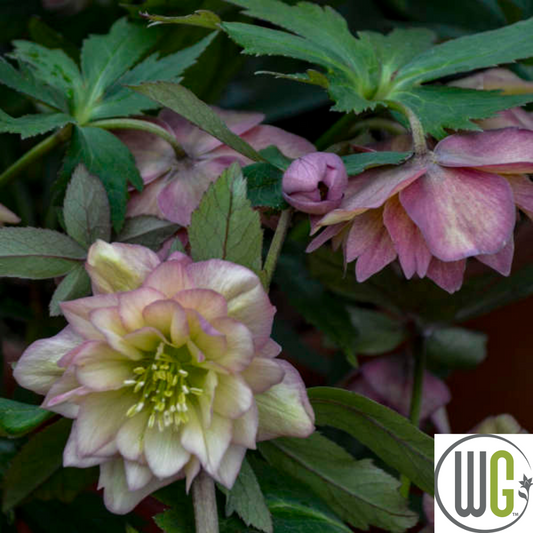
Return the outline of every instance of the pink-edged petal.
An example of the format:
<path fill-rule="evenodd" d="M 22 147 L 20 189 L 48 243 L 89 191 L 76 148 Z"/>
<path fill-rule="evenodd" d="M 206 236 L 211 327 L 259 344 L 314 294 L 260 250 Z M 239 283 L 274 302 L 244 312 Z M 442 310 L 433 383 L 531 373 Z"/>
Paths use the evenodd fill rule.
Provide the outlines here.
<path fill-rule="evenodd" d="M 265 358 L 272 359 L 276 357 L 280 354 L 282 350 L 281 346 L 272 339 L 269 339 L 261 348 L 256 351 L 256 357 L 261 357 Z"/>
<path fill-rule="evenodd" d="M 80 455 L 77 448 L 76 425 L 74 423 L 69 438 L 63 452 L 63 467 L 69 467 L 86 468 L 98 465 L 106 461 L 102 457 L 94 456 L 87 456 L 85 457 Z"/>
<path fill-rule="evenodd" d="M 190 453 L 184 449 L 180 442 L 179 434 L 171 427 L 167 428 L 162 432 L 155 426 L 146 430 L 145 439 L 145 455 L 149 466 L 151 470 L 157 477 L 162 478 L 172 476 L 180 472 L 190 458 Z"/>
<path fill-rule="evenodd" d="M 309 253 L 313 252 L 325 243 L 340 233 L 348 225 L 344 224 L 337 224 L 330 226 L 326 227 L 315 239 L 313 239 L 306 249 L 306 252 Z"/>
<path fill-rule="evenodd" d="M 127 333 L 122 323 L 118 307 L 109 307 L 97 309 L 91 312 L 89 317 L 92 324 L 105 338 L 106 342 L 115 350 L 125 355 L 133 360 L 140 360 L 143 356 L 142 352 L 127 342 L 124 337 Z"/>
<path fill-rule="evenodd" d="M 128 420 L 126 413 L 131 406 L 137 402 L 130 389 L 117 391 L 101 392 L 87 395 L 83 399 L 77 420 L 77 443 L 79 452 L 83 455 L 93 455 L 102 447 L 114 440 L 121 426 Z"/>
<path fill-rule="evenodd" d="M 391 238 L 405 276 L 408 280 L 416 273 L 421 278 L 425 276 L 431 260 L 431 254 L 418 227 L 411 220 L 400 203 L 397 197 L 391 199 L 385 204 L 383 220 Z"/>
<path fill-rule="evenodd" d="M 195 288 L 188 273 L 188 267 L 181 261 L 166 261 L 153 271 L 146 279 L 143 285 L 145 287 L 150 287 L 155 289 L 162 293 L 169 298 L 176 294 L 180 290 Z"/>
<path fill-rule="evenodd" d="M 104 502 L 107 509 L 116 514 L 123 515 L 131 511 L 146 497 L 153 492 L 175 481 L 179 477 L 174 477 L 166 478 L 161 480 L 154 477 L 141 489 L 133 491 L 129 490 L 127 482 L 124 463 L 124 459 L 115 459 L 101 464 L 100 470 L 99 487 L 104 489 Z"/>
<path fill-rule="evenodd" d="M 21 219 L 11 211 L 7 208 L 4 205 L 0 204 L 0 228 L 4 223 L 15 224 L 19 223 Z"/>
<path fill-rule="evenodd" d="M 126 217 L 136 217 L 146 215 L 148 215 L 164 219 L 165 217 L 159 206 L 158 199 L 161 192 L 167 185 L 169 181 L 174 177 L 176 170 L 174 169 L 169 172 L 169 174 L 145 186 L 142 192 L 134 191 L 130 193 L 130 197 L 127 206 Z"/>
<path fill-rule="evenodd" d="M 190 340 L 201 353 L 202 356 L 206 356 L 210 360 L 216 360 L 220 355 L 225 353 L 228 347 L 226 336 L 221 332 L 216 329 L 203 318 L 200 314 L 193 310 L 186 310 L 190 334 Z"/>
<path fill-rule="evenodd" d="M 150 411 L 145 409 L 126 421 L 120 428 L 116 437 L 116 442 L 118 450 L 122 456 L 132 461 L 139 461 L 144 451 L 144 442 Z"/>
<path fill-rule="evenodd" d="M 207 289 L 190 289 L 181 291 L 174 295 L 173 300 L 177 301 L 183 308 L 195 310 L 208 321 L 212 321 L 217 318 L 226 316 L 228 311 L 227 303 L 223 296 L 213 290 Z"/>
<path fill-rule="evenodd" d="M 510 274 L 511 270 L 514 252 L 514 240 L 511 236 L 511 239 L 500 252 L 490 255 L 480 255 L 475 257 L 480 261 L 506 277 Z"/>
<path fill-rule="evenodd" d="M 153 474 L 148 467 L 132 461 L 124 460 L 125 471 L 127 486 L 130 491 L 134 491 L 139 490 L 146 486 L 153 478 Z"/>
<path fill-rule="evenodd" d="M 268 125 L 259 125 L 246 133 L 241 137 L 252 146 L 257 151 L 261 150 L 269 146 L 274 145 L 286 156 L 292 159 L 295 159 L 302 156 L 316 151 L 315 146 L 304 138 L 288 132 L 276 127 Z"/>
<path fill-rule="evenodd" d="M 246 369 L 240 373 L 255 394 L 263 393 L 273 386 L 282 382 L 285 374 L 282 366 L 278 360 L 271 359 L 264 357 L 256 357 Z"/>
<path fill-rule="evenodd" d="M 345 259 L 347 263 L 357 259 L 355 270 L 357 281 L 362 282 L 381 270 L 395 259 L 397 255 L 393 243 L 383 222 L 383 209 L 370 210 L 356 217 L 353 222 L 345 242 Z"/>
<path fill-rule="evenodd" d="M 530 179 L 530 178 L 524 175 L 507 175 L 506 178 L 510 185 L 513 192 L 514 200 L 516 205 L 529 216 L 529 218 L 533 219 L 533 184 Z"/>
<path fill-rule="evenodd" d="M 83 342 L 83 338 L 78 335 L 72 328 L 67 326 L 59 333 L 53 337 L 36 341 L 29 346 L 16 364 L 13 374 L 18 384 L 25 388 L 33 391 L 39 394 L 46 394 L 57 380 L 63 375 L 64 369 L 58 366 L 58 362 L 63 356 L 76 348 Z"/>
<path fill-rule="evenodd" d="M 204 433 L 207 455 L 207 464 L 203 465 L 207 472 L 214 476 L 221 466 L 221 462 L 231 442 L 232 434 L 232 420 L 223 417 L 213 412 L 212 422 L 209 428 L 204 428 Z"/>
<path fill-rule="evenodd" d="M 61 303 L 60 306 L 65 317 L 74 330 L 80 335 L 86 339 L 93 340 L 101 340 L 105 338 L 103 334 L 97 329 L 93 325 L 90 320 L 90 314 L 93 310 L 97 309 L 110 307 L 118 304 L 118 294 L 103 294 L 100 295 L 73 300 Z"/>
<path fill-rule="evenodd" d="M 172 146 L 166 141 L 159 136 L 139 130 L 122 130 L 114 133 L 128 146 L 134 157 L 136 166 L 140 173 L 145 185 L 166 173 L 176 161 L 176 155 Z M 172 133 L 171 128 L 162 120 L 155 118 L 151 118 L 143 117 L 144 120 L 154 123 Z"/>
<path fill-rule="evenodd" d="M 217 353 L 212 352 L 210 359 L 227 369 L 233 372 L 240 372 L 248 366 L 254 356 L 254 346 L 252 334 L 245 325 L 232 318 L 225 317 L 212 320 L 212 326 L 219 332 L 225 335 L 226 345 L 226 349 Z"/>
<path fill-rule="evenodd" d="M 168 344 L 168 341 L 161 332 L 153 327 L 143 327 L 133 332 L 129 333 L 124 336 L 124 341 L 129 345 L 137 349 L 148 352 L 155 352 L 161 343 Z"/>
<path fill-rule="evenodd" d="M 410 217 L 421 231 L 431 253 L 443 261 L 454 261 L 476 255 L 498 253 L 511 238 L 516 218 L 512 191 L 506 179 L 498 175 L 472 169 L 458 168 L 452 169 L 433 165 L 425 176 L 400 193 L 400 201 Z"/>
<path fill-rule="evenodd" d="M 438 164 L 449 167 L 473 167 L 490 172 L 505 173 L 522 173 L 533 172 L 533 131 L 524 129 L 512 128 L 504 128 L 506 129 L 450 135 L 438 143 L 434 152 Z"/>
<path fill-rule="evenodd" d="M 141 286 L 144 280 L 160 263 L 157 254 L 144 246 L 130 244 L 114 243 L 110 244 L 98 239 L 89 249 L 86 265 L 86 269 L 91 279 L 94 294 L 110 293 L 133 290 Z"/>
<path fill-rule="evenodd" d="M 219 469 L 213 477 L 228 489 L 232 488 L 238 476 L 246 453 L 246 447 L 232 444 L 229 447 L 221 461 Z"/>
<path fill-rule="evenodd" d="M 103 341 L 89 341 L 84 344 L 75 359 L 76 376 L 80 384 L 95 391 L 113 390 L 118 389 L 124 386 L 124 381 L 132 377 L 134 364 L 131 359 L 113 349 Z"/>
<path fill-rule="evenodd" d="M 121 320 L 125 329 L 129 332 L 139 329 L 146 325 L 143 315 L 144 308 L 150 304 L 159 300 L 165 300 L 166 296 L 154 289 L 149 287 L 141 287 L 140 289 L 119 294 L 118 299 L 119 303 L 118 307 Z"/>
<path fill-rule="evenodd" d="M 256 404 L 258 409 L 259 421 L 257 440 L 261 441 L 283 436 L 289 436 L 305 438 L 314 431 L 314 412 L 309 401 L 304 383 L 297 370 L 286 361 L 279 360 L 286 375 L 280 384 L 276 385 L 264 393 L 255 396 Z"/>
<path fill-rule="evenodd" d="M 437 285 L 451 294 L 455 292 L 461 288 L 463 281 L 464 273 L 466 265 L 466 260 L 461 260 L 449 262 L 444 262 L 434 257 L 431 262 L 427 272 L 427 277 L 434 281 Z"/>
<path fill-rule="evenodd" d="M 256 344 L 264 345 L 270 335 L 275 309 L 271 304 L 267 295 L 257 275 L 247 268 L 226 261 L 215 259 L 191 264 L 187 269 L 189 275 L 195 286 L 201 288 L 211 289 L 219 293 L 226 299 L 228 306 L 228 316 L 241 322 L 253 333 Z"/>
<path fill-rule="evenodd" d="M 82 396 L 91 392 L 86 387 L 80 386 L 73 367 L 69 367 L 65 372 L 62 377 L 55 382 L 50 389 L 43 402 L 42 406 L 51 411 L 56 412 L 68 418 L 74 418 L 78 415 L 79 407 L 76 402 Z"/>
<path fill-rule="evenodd" d="M 369 209 L 380 207 L 392 196 L 409 186 L 425 173 L 429 165 L 425 159 L 414 158 L 406 163 L 396 166 L 386 166 L 368 170 L 351 179 L 343 200 L 338 208 L 325 215 L 318 224 L 321 226 L 330 225 L 349 220 L 355 216 Z"/>
<path fill-rule="evenodd" d="M 257 405 L 254 402 L 251 408 L 242 416 L 233 422 L 233 427 L 232 444 L 236 444 L 251 449 L 256 449 L 256 441 L 259 422 Z"/>
<path fill-rule="evenodd" d="M 508 110 L 504 110 L 497 113 L 495 117 L 482 120 L 477 123 L 485 130 L 491 130 L 512 127 L 533 130 L 533 114 L 521 108 L 513 108 Z"/>
<path fill-rule="evenodd" d="M 143 312 L 143 317 L 147 325 L 154 328 L 159 331 L 167 338 L 171 339 L 173 344 L 180 345 L 185 343 L 189 335 L 189 329 L 186 311 L 176 302 L 172 300 L 161 300 L 148 305 Z"/>
<path fill-rule="evenodd" d="M 226 418 L 236 419 L 240 417 L 252 407 L 253 399 L 252 391 L 243 378 L 239 375 L 219 375 L 217 387 L 215 391 L 215 396 L 213 404 L 213 408 L 214 412 Z"/>

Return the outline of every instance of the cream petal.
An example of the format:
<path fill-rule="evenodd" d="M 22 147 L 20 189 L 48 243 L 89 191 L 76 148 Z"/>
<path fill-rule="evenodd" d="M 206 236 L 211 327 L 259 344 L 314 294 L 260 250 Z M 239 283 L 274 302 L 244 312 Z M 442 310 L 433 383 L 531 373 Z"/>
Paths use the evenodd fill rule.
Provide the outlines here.
<path fill-rule="evenodd" d="M 280 354 L 282 350 L 281 346 L 272 339 L 269 339 L 261 348 L 261 349 L 257 351 L 256 356 L 261 357 L 272 359 L 276 357 Z"/>
<path fill-rule="evenodd" d="M 21 219 L 11 211 L 7 208 L 4 205 L 0 204 L 0 227 L 5 223 L 13 224 L 17 224 Z"/>
<path fill-rule="evenodd" d="M 129 333 L 124 336 L 126 343 L 140 350 L 148 352 L 155 352 L 160 344 L 164 343 L 168 344 L 168 341 L 160 331 L 152 327 L 143 327 L 133 332 Z"/>
<path fill-rule="evenodd" d="M 73 418 L 77 415 L 78 409 L 76 404 L 79 397 L 92 392 L 84 386 L 81 386 L 76 377 L 75 370 L 73 367 L 69 367 L 65 372 L 52 386 L 48 392 L 43 402 L 43 406 L 47 409 L 58 413 L 69 418 Z"/>
<path fill-rule="evenodd" d="M 282 366 L 278 360 L 269 359 L 265 357 L 256 357 L 246 369 L 240 373 L 252 390 L 254 394 L 259 394 L 265 392 L 273 386 L 282 382 L 285 374 Z"/>
<path fill-rule="evenodd" d="M 217 318 L 224 317 L 227 315 L 228 309 L 226 301 L 222 295 L 210 289 L 191 289 L 181 291 L 173 296 L 173 300 L 177 301 L 184 309 L 193 309 L 210 322 Z"/>
<path fill-rule="evenodd" d="M 178 291 L 187 289 L 194 288 L 194 283 L 190 278 L 188 274 L 188 267 L 181 261 L 166 261 L 153 271 L 146 279 L 143 286 L 153 288 L 164 294 L 169 298 L 176 294 Z"/>
<path fill-rule="evenodd" d="M 220 467 L 223 458 L 231 442 L 232 434 L 232 421 L 214 413 L 211 426 L 204 431 L 207 454 L 207 464 L 203 465 L 207 472 L 214 476 Z"/>
<path fill-rule="evenodd" d="M 150 304 L 159 300 L 165 300 L 166 296 L 153 288 L 145 287 L 138 288 L 140 289 L 119 294 L 118 298 L 119 302 L 118 309 L 124 328 L 129 332 L 135 331 L 145 326 L 145 321 L 143 315 L 144 308 Z"/>
<path fill-rule="evenodd" d="M 203 390 L 203 394 L 198 397 L 199 406 L 201 414 L 201 419 L 204 427 L 209 427 L 212 421 L 213 407 L 213 403 L 215 395 L 215 390 L 218 384 L 218 374 L 213 370 L 208 370 L 202 383 L 194 384 Z"/>
<path fill-rule="evenodd" d="M 63 356 L 76 348 L 83 343 L 83 338 L 78 335 L 71 327 L 68 326 L 59 333 L 53 337 L 36 341 L 29 346 L 16 364 L 13 374 L 18 384 L 25 388 L 33 391 L 39 394 L 46 394 L 52 386 L 64 373 L 64 369 L 58 366 L 58 362 Z"/>
<path fill-rule="evenodd" d="M 128 490 L 133 491 L 139 490 L 146 486 L 153 478 L 153 475 L 149 467 L 140 464 L 132 461 L 124 460 L 125 473 Z"/>
<path fill-rule="evenodd" d="M 242 416 L 233 421 L 233 427 L 232 444 L 236 444 L 251 449 L 256 449 L 256 445 L 258 426 L 259 422 L 257 405 L 254 402 L 251 408 Z"/>
<path fill-rule="evenodd" d="M 213 477 L 228 489 L 232 488 L 239 474 L 246 452 L 246 447 L 231 444 L 222 459 L 219 469 Z"/>
<path fill-rule="evenodd" d="M 78 451 L 77 446 L 76 425 L 74 422 L 70 435 L 63 452 L 63 466 L 67 467 L 86 468 L 98 465 L 105 461 L 102 457 L 94 456 L 81 456 Z"/>
<path fill-rule="evenodd" d="M 285 372 L 284 381 L 273 387 L 266 392 L 255 396 L 259 417 L 258 441 L 267 440 L 281 436 L 308 437 L 314 430 L 314 413 L 308 399 L 305 386 L 297 370 L 286 361 L 279 360 Z"/>
<path fill-rule="evenodd" d="M 248 367 L 254 356 L 254 345 L 252 335 L 246 326 L 236 320 L 226 317 L 212 320 L 212 325 L 216 330 L 225 335 L 226 345 L 226 350 L 212 355 L 209 359 L 216 361 L 217 364 L 233 372 L 239 372 Z"/>
<path fill-rule="evenodd" d="M 181 345 L 186 341 L 189 336 L 189 327 L 186 312 L 180 304 L 172 300 L 162 300 L 148 305 L 143 312 L 143 317 L 147 325 L 156 329 L 162 333 L 166 338 L 171 339 L 174 344 Z"/>
<path fill-rule="evenodd" d="M 201 352 L 205 356 L 210 360 L 216 360 L 219 354 L 224 354 L 228 348 L 228 343 L 224 334 L 216 329 L 210 324 L 200 315 L 196 311 L 190 310 L 186 310 L 187 315 L 191 340 L 194 344 Z"/>
<path fill-rule="evenodd" d="M 188 495 L 192 483 L 200 471 L 201 467 L 200 461 L 196 457 L 192 456 L 190 460 L 187 464 L 184 469 L 186 476 L 186 491 Z"/>
<path fill-rule="evenodd" d="M 188 410 L 189 420 L 183 427 L 181 433 L 181 444 L 187 451 L 198 458 L 203 465 L 207 465 L 208 461 L 207 445 L 205 439 L 201 416 L 196 407 L 193 404 Z"/>
<path fill-rule="evenodd" d="M 139 461 L 144 451 L 144 443 L 147 426 L 150 413 L 147 408 L 126 421 L 120 428 L 117 434 L 116 441 L 118 450 L 122 456 L 131 461 Z"/>
<path fill-rule="evenodd" d="M 215 391 L 215 398 L 213 404 L 214 412 L 226 418 L 237 419 L 252 407 L 253 401 L 253 396 L 252 391 L 243 378 L 238 375 L 219 375 L 217 387 Z"/>
<path fill-rule="evenodd" d="M 155 426 L 152 428 L 147 428 L 145 436 L 145 455 L 149 466 L 151 470 L 157 477 L 162 478 L 174 475 L 181 471 L 190 458 L 190 453 L 184 449 L 180 442 L 180 438 L 179 434 L 172 426 L 167 428 L 162 432 Z"/>

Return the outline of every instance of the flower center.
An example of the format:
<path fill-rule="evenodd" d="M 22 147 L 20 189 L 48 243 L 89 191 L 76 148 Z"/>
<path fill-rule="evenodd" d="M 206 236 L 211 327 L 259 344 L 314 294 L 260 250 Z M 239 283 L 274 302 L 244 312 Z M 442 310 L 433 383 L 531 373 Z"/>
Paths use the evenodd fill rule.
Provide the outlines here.
<path fill-rule="evenodd" d="M 128 409 L 126 415 L 131 418 L 146 409 L 150 411 L 147 427 L 152 428 L 157 422 L 157 427 L 161 431 L 172 425 L 176 430 L 181 424 L 189 421 L 189 405 L 192 399 L 189 395 L 198 396 L 203 395 L 203 389 L 190 385 L 190 372 L 194 367 L 185 364 L 176 357 L 164 353 L 165 346 L 163 342 L 158 347 L 155 357 L 144 364 L 133 369 L 134 378 L 123 381 L 125 385 L 133 387 L 133 392 L 139 395 L 140 399 Z M 183 367 L 188 367 L 189 371 Z"/>

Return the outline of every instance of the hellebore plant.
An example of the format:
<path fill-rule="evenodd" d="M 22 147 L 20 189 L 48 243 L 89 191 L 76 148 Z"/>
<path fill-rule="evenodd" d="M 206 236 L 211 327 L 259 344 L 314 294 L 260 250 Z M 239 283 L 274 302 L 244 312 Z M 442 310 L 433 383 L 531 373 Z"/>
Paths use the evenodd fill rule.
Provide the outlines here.
<path fill-rule="evenodd" d="M 0 227 L 4 225 L 5 223 L 12 224 L 16 224 L 20 222 L 20 218 L 7 208 L 4 205 L 0 204 Z"/>
<path fill-rule="evenodd" d="M 416 273 L 421 278 L 427 276 L 444 289 L 451 293 L 461 288 L 467 257 L 474 257 L 504 275 L 509 275 L 513 256 L 513 231 L 516 219 L 516 206 L 528 214 L 533 211 L 533 184 L 522 174 L 533 171 L 533 131 L 515 128 L 507 128 L 493 131 L 450 135 L 436 145 L 433 151 L 420 151 L 410 160 L 398 166 L 389 166 L 368 170 L 350 179 L 339 205 L 319 218 L 312 218 L 312 233 L 325 229 L 307 248 L 310 253 L 332 238 L 334 248 L 342 246 L 346 263 L 357 259 L 355 272 L 358 281 L 364 281 L 397 258 L 408 280 Z M 285 175 L 284 190 L 290 192 L 294 162 Z M 313 184 L 325 182 L 325 173 L 307 179 Z M 287 200 L 296 206 L 289 193 Z"/>
<path fill-rule="evenodd" d="M 208 187 L 227 168 L 236 161 L 243 167 L 253 162 L 192 124 L 180 115 L 168 109 L 163 109 L 156 119 L 149 119 L 168 131 L 184 151 L 179 157 L 174 148 L 162 138 L 146 132 L 136 131 L 127 131 L 117 132 L 118 137 L 131 149 L 145 186 L 141 193 L 133 192 L 128 205 L 127 216 L 153 215 L 184 226 L 189 226 L 191 213 L 195 210 Z M 315 151 L 314 146 L 307 140 L 276 127 L 260 124 L 265 116 L 260 113 L 231 111 L 213 108 L 232 132 L 238 135 L 256 150 L 260 150 L 275 144 L 286 157 L 294 158 Z"/>
<path fill-rule="evenodd" d="M 287 362 L 276 359 L 281 349 L 270 337 L 275 310 L 256 275 L 246 268 L 219 259 L 195 263 L 182 253 L 175 253 L 162 263 L 151 250 L 135 245 L 113 244 L 98 241 L 90 248 L 87 269 L 92 281 L 94 296 L 63 303 L 62 308 L 69 325 L 55 337 L 37 341 L 26 350 L 16 367 L 14 375 L 19 384 L 40 394 L 46 394 L 43 407 L 75 419 L 64 453 L 64 466 L 83 467 L 100 465 L 99 487 L 103 487 L 106 506 L 115 513 L 127 513 L 151 492 L 180 478 L 186 478 L 188 488 L 202 469 L 229 489 L 233 485 L 247 449 L 255 449 L 256 442 L 281 436 L 307 437 L 314 430 L 314 417 L 303 383 L 297 371 Z"/>

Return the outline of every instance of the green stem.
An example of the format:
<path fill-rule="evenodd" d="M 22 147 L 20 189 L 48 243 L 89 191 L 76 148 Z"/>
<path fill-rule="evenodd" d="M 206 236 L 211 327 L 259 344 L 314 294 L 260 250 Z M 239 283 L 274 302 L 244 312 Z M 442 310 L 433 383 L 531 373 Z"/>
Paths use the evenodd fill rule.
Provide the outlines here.
<path fill-rule="evenodd" d="M 402 113 L 408 119 L 413 140 L 414 151 L 416 155 L 422 156 L 428 153 L 428 150 L 426 142 L 425 135 L 422 124 L 416 114 L 408 107 L 396 101 L 392 102 L 392 101 L 387 103 L 390 108 L 395 109 Z"/>
<path fill-rule="evenodd" d="M 413 342 L 413 350 L 415 363 L 414 368 L 414 375 L 410 408 L 410 414 L 409 416 L 411 423 L 417 427 L 419 426 L 423 392 L 423 385 L 426 362 L 426 357 L 423 336 L 417 335 Z M 409 494 L 410 486 L 410 481 L 406 476 L 402 475 L 401 479 L 402 483 L 400 493 L 407 498 Z"/>
<path fill-rule="evenodd" d="M 31 149 L 0 175 L 0 187 L 7 184 L 10 180 L 14 178 L 30 165 L 34 161 L 42 157 L 56 147 L 70 138 L 72 127 L 70 124 L 46 138 Z"/>
<path fill-rule="evenodd" d="M 407 130 L 400 124 L 391 120 L 384 118 L 377 118 L 372 118 L 358 122 L 351 128 L 350 133 L 352 134 L 360 131 L 365 129 L 376 130 L 384 130 L 396 135 L 405 134 Z"/>
<path fill-rule="evenodd" d="M 338 139 L 345 133 L 350 130 L 350 126 L 354 120 L 354 113 L 347 113 L 342 117 L 315 142 L 318 151 L 323 150 L 334 143 Z"/>
<path fill-rule="evenodd" d="M 172 146 L 178 159 L 184 159 L 187 155 L 181 146 L 177 141 L 174 135 L 162 127 L 154 123 L 145 120 L 122 118 L 117 119 L 108 119 L 95 121 L 87 124 L 88 127 L 98 127 L 104 129 L 130 129 L 143 131 L 154 134 L 162 138 Z"/>
<path fill-rule="evenodd" d="M 214 481 L 203 469 L 195 479 L 192 485 L 192 493 L 194 509 L 196 529 L 196 533 L 219 533 L 218 516 L 215 489 Z"/>
<path fill-rule="evenodd" d="M 266 258 L 263 273 L 264 274 L 263 283 L 265 290 L 268 291 L 279 256 L 292 218 L 292 209 L 290 208 L 282 211 L 277 227 Z"/>

